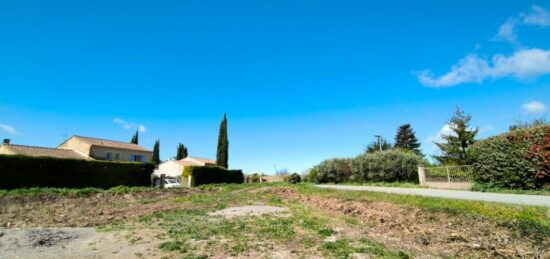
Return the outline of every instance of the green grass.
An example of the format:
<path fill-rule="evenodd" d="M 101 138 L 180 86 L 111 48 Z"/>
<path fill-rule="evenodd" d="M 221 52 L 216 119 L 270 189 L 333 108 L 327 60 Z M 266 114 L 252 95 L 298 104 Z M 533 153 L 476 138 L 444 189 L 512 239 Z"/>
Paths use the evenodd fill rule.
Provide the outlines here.
<path fill-rule="evenodd" d="M 487 192 L 503 193 L 518 194 L 540 195 L 550 195 L 550 191 L 546 189 L 532 190 L 513 189 L 503 188 L 500 187 L 487 184 L 483 184 L 475 183 L 472 188 L 472 191 Z"/>
<path fill-rule="evenodd" d="M 428 186 L 422 185 L 406 182 L 344 182 L 346 183 L 341 183 L 337 185 L 345 185 L 362 186 L 366 186 L 385 187 L 389 187 L 410 188 L 428 188 Z"/>
<path fill-rule="evenodd" d="M 318 249 L 323 252 L 325 256 L 337 258 L 350 258 L 352 253 L 368 254 L 372 257 L 377 258 L 411 258 L 408 254 L 402 251 L 393 251 L 389 250 L 383 245 L 379 243 L 373 242 L 366 239 L 362 239 L 356 242 L 352 242 L 346 239 L 342 239 L 334 242 L 326 242 L 322 244 Z"/>

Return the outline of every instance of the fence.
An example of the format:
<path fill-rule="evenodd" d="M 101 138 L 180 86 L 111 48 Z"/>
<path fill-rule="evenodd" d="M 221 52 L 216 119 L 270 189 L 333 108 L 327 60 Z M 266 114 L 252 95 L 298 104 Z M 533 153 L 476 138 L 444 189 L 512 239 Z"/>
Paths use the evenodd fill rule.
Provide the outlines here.
<path fill-rule="evenodd" d="M 456 189 L 467 190 L 471 189 L 473 181 L 473 166 L 441 166 L 437 167 L 418 167 L 419 179 L 420 185 L 426 185 L 433 188 L 444 189 Z"/>

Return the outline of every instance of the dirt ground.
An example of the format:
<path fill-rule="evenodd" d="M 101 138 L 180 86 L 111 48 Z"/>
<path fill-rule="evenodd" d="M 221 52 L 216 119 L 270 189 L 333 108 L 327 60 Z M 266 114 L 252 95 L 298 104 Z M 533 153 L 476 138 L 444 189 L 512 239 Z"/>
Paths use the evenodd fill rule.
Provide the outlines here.
<path fill-rule="evenodd" d="M 0 198 L 0 227 L 16 227 L 21 228 L 44 227 L 87 227 L 104 225 L 115 221 L 128 219 L 150 214 L 154 212 L 167 211 L 182 207 L 182 204 L 173 202 L 174 198 L 182 197 L 203 192 L 197 189 L 182 188 L 177 190 L 166 191 L 151 191 L 126 194 L 109 193 L 105 192 L 83 197 L 77 197 L 53 195 L 29 195 L 7 196 Z"/>
<path fill-rule="evenodd" d="M 366 224 L 369 228 L 357 229 L 350 229 L 343 232 L 350 237 L 367 236 L 388 245 L 422 253 L 429 251 L 436 255 L 445 256 L 468 257 L 474 254 L 487 258 L 508 258 L 512 257 L 527 258 L 550 258 L 550 237 L 542 241 L 533 240 L 523 237 L 518 233 L 492 222 L 467 218 L 459 216 L 452 216 L 442 213 L 427 212 L 419 209 L 382 202 L 367 202 L 345 201 L 341 199 L 311 196 L 302 196 L 295 190 L 287 188 L 275 188 L 270 191 L 286 200 L 294 200 L 306 205 L 312 206 L 332 214 L 343 215 L 359 219 L 362 224 Z"/>
<path fill-rule="evenodd" d="M 163 238 L 157 238 L 158 231 L 151 229 L 144 229 L 140 230 L 141 236 L 126 231 L 117 233 L 107 232 L 99 232 L 93 228 L 78 228 L 40 228 L 22 229 L 18 228 L 6 229 L 0 229 L 0 258 L 38 258 L 42 259 L 73 258 L 149 258 L 172 257 L 176 254 L 155 249 L 162 242 Z M 131 244 L 128 241 L 127 235 L 132 235 Z"/>
<path fill-rule="evenodd" d="M 372 240 L 392 251 L 405 251 L 422 258 L 458 257 L 499 258 L 550 258 L 550 237 L 545 240 L 533 240 L 492 221 L 423 210 L 418 208 L 377 201 L 357 201 L 313 195 L 303 195 L 293 188 L 283 187 L 265 187 L 239 190 L 225 193 L 195 189 L 182 189 L 175 191 L 151 191 L 122 194 L 103 192 L 84 197 L 52 195 L 21 195 L 0 197 L 0 258 L 111 258 L 180 258 L 188 252 L 179 247 L 182 242 L 189 242 L 184 247 L 197 249 L 197 254 L 206 254 L 213 258 L 237 257 L 242 258 L 312 258 L 327 257 L 321 246 L 341 240 Z M 227 248 L 235 243 L 230 239 L 232 230 L 226 227 L 242 229 L 247 224 L 260 224 L 259 233 L 265 229 L 277 231 L 287 224 L 293 225 L 284 234 L 292 235 L 289 242 L 283 237 L 274 242 L 263 240 Z M 311 216 L 319 215 L 334 220 L 325 226 L 315 226 L 318 230 L 334 232 L 325 236 L 315 236 L 299 226 L 305 226 L 307 222 L 292 217 L 302 207 L 312 210 Z M 204 222 L 204 220 L 221 223 L 222 230 L 214 226 L 202 225 L 212 233 L 227 233 L 223 238 L 210 236 L 203 240 L 192 238 L 185 241 L 173 239 L 178 236 L 188 236 L 188 232 L 174 235 L 173 231 L 197 231 L 196 236 L 201 236 L 201 229 L 184 226 L 190 222 Z M 139 220 L 156 212 L 167 212 L 168 217 L 149 221 Z M 372 258 L 368 253 L 352 253 L 350 257 L 363 258 Z M 160 250 L 161 245 L 168 242 L 178 247 Z M 262 221 L 267 214 L 276 214 L 268 221 Z M 341 223 L 351 218 L 358 223 Z M 201 197 L 196 199 L 185 199 L 196 194 Z M 251 217 L 261 220 L 244 220 L 237 219 Z M 270 222 L 275 228 L 261 222 Z M 326 246 L 337 251 L 339 247 Z M 340 257 L 335 254 L 328 254 L 329 257 Z M 173 210 L 183 214 L 170 214 Z M 119 222 L 125 226 L 117 228 Z"/>

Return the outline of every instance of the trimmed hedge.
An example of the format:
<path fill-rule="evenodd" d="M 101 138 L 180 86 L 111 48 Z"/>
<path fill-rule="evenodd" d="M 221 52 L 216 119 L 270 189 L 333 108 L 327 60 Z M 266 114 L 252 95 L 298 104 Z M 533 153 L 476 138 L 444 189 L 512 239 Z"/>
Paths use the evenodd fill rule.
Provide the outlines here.
<path fill-rule="evenodd" d="M 10 189 L 36 187 L 79 188 L 91 187 L 102 188 L 109 188 L 121 185 L 130 186 L 151 186 L 150 176 L 154 169 L 154 164 L 149 164 L 122 162 L 113 162 L 95 161 L 71 159 L 64 159 L 48 157 L 36 157 L 5 155 L 0 155 L 0 189 Z"/>
<path fill-rule="evenodd" d="M 538 189 L 550 186 L 550 126 L 539 126 L 537 127 L 513 130 L 507 133 L 485 139 L 472 145 L 471 150 L 474 160 L 474 179 L 477 183 L 486 184 L 499 188 L 524 189 Z"/>
<path fill-rule="evenodd" d="M 224 168 L 215 166 L 188 166 L 184 168 L 183 177 L 190 175 L 192 176 L 192 186 L 197 186 L 206 184 L 223 183 L 244 183 L 244 173 L 240 170 L 228 170 Z"/>
<path fill-rule="evenodd" d="M 335 183 L 348 182 L 418 182 L 418 176 L 417 169 L 418 165 L 425 163 L 421 156 L 415 153 L 392 148 L 391 150 L 381 151 L 358 156 L 352 159 L 345 158 L 331 159 L 322 162 L 311 170 L 308 178 L 314 176 L 317 183 L 322 183 L 331 182 Z"/>

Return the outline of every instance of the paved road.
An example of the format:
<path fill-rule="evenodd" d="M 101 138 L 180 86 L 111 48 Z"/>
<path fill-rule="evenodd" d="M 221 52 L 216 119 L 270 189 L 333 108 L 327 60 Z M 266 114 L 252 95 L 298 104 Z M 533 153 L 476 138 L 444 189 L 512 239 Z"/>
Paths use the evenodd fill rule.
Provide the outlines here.
<path fill-rule="evenodd" d="M 317 187 L 343 190 L 362 191 L 369 191 L 390 193 L 434 197 L 467 200 L 493 202 L 526 205 L 543 206 L 550 207 L 550 196 L 540 195 L 510 194 L 465 191 L 445 190 L 436 189 L 414 188 L 382 187 L 361 186 L 339 185 L 316 185 Z"/>

